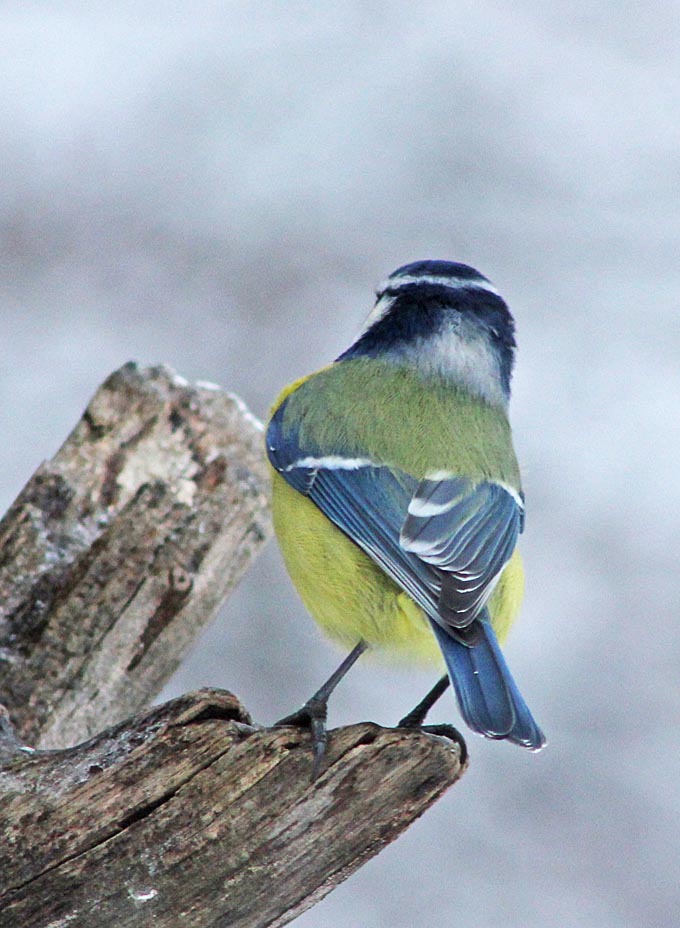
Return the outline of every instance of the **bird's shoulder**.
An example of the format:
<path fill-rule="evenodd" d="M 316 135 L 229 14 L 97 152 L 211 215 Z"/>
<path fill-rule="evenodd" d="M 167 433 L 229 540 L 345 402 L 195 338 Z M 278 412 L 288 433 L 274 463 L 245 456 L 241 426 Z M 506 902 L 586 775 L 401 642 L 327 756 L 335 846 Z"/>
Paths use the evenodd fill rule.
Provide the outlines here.
<path fill-rule="evenodd" d="M 312 380 L 325 371 L 331 369 L 334 365 L 330 364 L 320 369 L 312 372 L 296 379 L 287 385 L 281 390 L 270 409 L 270 419 L 286 401 L 293 394 L 306 383 Z"/>
<path fill-rule="evenodd" d="M 403 432 L 416 428 L 421 435 L 438 430 L 448 431 L 452 426 L 470 422 L 476 429 L 482 420 L 492 420 L 507 429 L 507 416 L 503 409 L 496 409 L 459 386 L 439 377 L 425 377 L 410 367 L 380 360 L 360 358 L 333 363 L 291 383 L 281 392 L 272 409 L 272 416 L 285 405 L 287 420 L 330 429 L 343 422 L 346 427 L 353 426 L 356 431 L 371 434 L 381 425 Z"/>
<path fill-rule="evenodd" d="M 334 363 L 289 385 L 280 395 L 273 409 L 272 425 L 280 442 L 282 436 L 310 454 L 342 455 L 359 459 L 368 458 L 378 463 L 392 465 L 420 479 L 432 471 L 450 471 L 480 478 L 497 478 L 519 487 L 519 477 L 506 412 L 483 401 L 458 386 L 437 378 L 425 378 L 408 368 L 372 359 L 356 359 Z"/>

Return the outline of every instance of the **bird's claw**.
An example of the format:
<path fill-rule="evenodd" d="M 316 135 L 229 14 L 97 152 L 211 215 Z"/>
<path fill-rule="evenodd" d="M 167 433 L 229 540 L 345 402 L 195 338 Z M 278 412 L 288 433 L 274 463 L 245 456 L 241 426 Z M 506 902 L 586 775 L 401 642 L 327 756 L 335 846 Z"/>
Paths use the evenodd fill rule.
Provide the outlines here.
<path fill-rule="evenodd" d="M 425 716 L 422 712 L 418 711 L 420 707 L 416 707 L 413 711 L 409 713 L 398 722 L 396 727 L 401 728 L 415 729 L 416 728 L 422 728 Z"/>
<path fill-rule="evenodd" d="M 327 743 L 327 730 L 326 726 L 327 714 L 327 707 L 326 702 L 312 699 L 295 712 L 277 721 L 273 727 L 280 727 L 291 726 L 309 729 L 311 735 L 313 755 L 312 781 L 316 780 L 321 772 L 326 753 Z"/>
<path fill-rule="evenodd" d="M 445 723 L 441 724 L 425 725 L 423 723 L 424 719 L 419 706 L 406 716 L 399 721 L 397 727 L 413 730 L 420 730 L 424 732 L 448 738 L 458 744 L 460 751 L 460 763 L 462 767 L 467 762 L 468 756 L 468 752 L 466 743 L 460 732 L 452 725 Z"/>
<path fill-rule="evenodd" d="M 468 757 L 468 751 L 466 743 L 461 733 L 452 725 L 444 723 L 424 726 L 418 726 L 423 731 L 427 733 L 445 737 L 457 744 L 460 750 L 460 764 L 462 768 L 467 763 Z"/>

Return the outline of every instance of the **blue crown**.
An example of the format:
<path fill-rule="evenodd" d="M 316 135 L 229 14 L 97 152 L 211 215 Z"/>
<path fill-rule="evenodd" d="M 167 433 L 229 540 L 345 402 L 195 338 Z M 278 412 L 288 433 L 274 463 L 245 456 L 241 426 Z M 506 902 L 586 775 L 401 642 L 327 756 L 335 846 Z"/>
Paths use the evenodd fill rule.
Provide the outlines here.
<path fill-rule="evenodd" d="M 493 284 L 475 269 L 465 264 L 438 260 L 422 260 L 402 266 L 392 273 L 377 291 L 376 305 L 358 339 L 337 360 L 365 357 L 409 358 L 414 365 L 428 366 L 429 346 L 435 346 L 438 336 L 452 337 L 457 331 L 462 342 L 475 337 L 475 332 L 483 336 L 490 352 L 497 357 L 497 374 L 505 397 L 509 394 L 515 344 L 513 319 L 507 306 Z"/>
<path fill-rule="evenodd" d="M 394 271 L 378 289 L 377 293 L 378 297 L 411 286 L 430 286 L 441 287 L 451 290 L 461 290 L 472 289 L 483 290 L 498 295 L 498 291 L 489 280 L 473 268 L 465 264 L 440 260 L 421 260 L 403 266 Z"/>

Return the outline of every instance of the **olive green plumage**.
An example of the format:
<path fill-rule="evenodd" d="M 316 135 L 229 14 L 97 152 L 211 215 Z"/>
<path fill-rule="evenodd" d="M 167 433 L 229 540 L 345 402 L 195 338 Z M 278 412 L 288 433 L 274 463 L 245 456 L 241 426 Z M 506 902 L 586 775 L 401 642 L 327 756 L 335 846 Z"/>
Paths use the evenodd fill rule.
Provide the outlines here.
<path fill-rule="evenodd" d="M 356 359 L 335 363 L 287 387 L 278 399 L 272 413 L 287 399 L 283 423 L 298 430 L 300 443 L 310 455 L 365 459 L 393 467 L 418 479 L 437 471 L 467 476 L 475 480 L 497 480 L 519 492 L 520 478 L 505 411 L 438 377 L 424 377 L 414 370 L 377 359 Z M 440 665 L 443 661 L 429 622 L 420 607 L 361 549 L 328 519 L 313 502 L 291 487 L 282 476 L 272 470 L 274 526 L 286 566 L 306 606 L 323 631 L 347 648 L 361 639 L 393 657 Z M 492 624 L 500 641 L 504 639 L 518 610 L 523 592 L 523 569 L 517 550 L 506 566 L 488 605 Z"/>
<path fill-rule="evenodd" d="M 507 417 L 503 408 L 490 405 L 447 379 L 432 376 L 424 377 L 418 371 L 386 360 L 361 358 L 333 364 L 295 383 L 282 394 L 273 410 L 288 396 L 284 422 L 294 423 L 298 429 L 301 445 L 325 455 L 340 453 L 345 457 L 370 457 L 379 463 L 396 467 L 419 479 L 434 471 L 446 471 L 480 480 L 485 479 L 498 480 L 519 491 L 520 478 Z"/>

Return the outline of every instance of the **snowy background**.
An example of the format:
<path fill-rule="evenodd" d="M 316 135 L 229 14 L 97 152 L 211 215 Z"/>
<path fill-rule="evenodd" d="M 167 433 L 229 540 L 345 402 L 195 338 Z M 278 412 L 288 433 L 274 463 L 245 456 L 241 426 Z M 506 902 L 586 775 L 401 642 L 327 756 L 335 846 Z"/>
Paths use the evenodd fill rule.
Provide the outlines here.
<path fill-rule="evenodd" d="M 23 0 L 0 5 L 0 330 L 2 334 L 0 500 L 6 508 L 40 461 L 54 453 L 103 377 L 129 359 L 169 363 L 187 378 L 213 380 L 239 393 L 260 417 L 282 384 L 330 360 L 349 343 L 372 303 L 372 287 L 396 266 L 425 256 L 470 262 L 497 283 L 516 315 L 520 347 L 512 412 L 529 505 L 523 551 L 528 573 L 527 604 L 508 646 L 509 661 L 551 744 L 540 756 L 470 736 L 472 766 L 466 777 L 400 839 L 296 923 L 303 928 L 405 928 L 453 924 L 471 928 L 664 928 L 676 925 L 680 898 L 680 660 L 678 559 L 680 410 L 680 17 L 675 2 L 373 2 L 40 3 Z M 338 656 L 302 611 L 272 544 L 166 690 L 166 696 L 207 684 L 234 689 L 263 723 L 298 706 L 333 668 Z M 367 718 L 393 724 L 433 682 L 425 674 L 367 664 L 354 669 L 331 704 L 333 725 Z M 437 709 L 436 720 L 457 718 L 450 695 Z"/>

